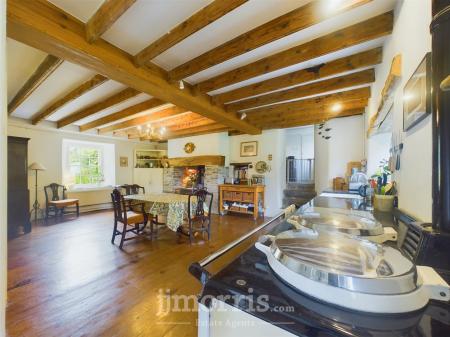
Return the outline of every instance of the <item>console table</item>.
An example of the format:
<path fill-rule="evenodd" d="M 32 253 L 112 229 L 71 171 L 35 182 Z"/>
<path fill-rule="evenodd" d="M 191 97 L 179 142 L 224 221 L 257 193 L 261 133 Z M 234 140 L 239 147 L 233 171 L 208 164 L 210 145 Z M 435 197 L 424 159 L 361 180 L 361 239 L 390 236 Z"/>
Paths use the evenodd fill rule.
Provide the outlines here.
<path fill-rule="evenodd" d="M 263 185 L 239 185 L 223 184 L 219 186 L 219 211 L 222 216 L 226 212 L 231 212 L 245 214 L 251 214 L 255 220 L 259 217 L 259 205 L 264 210 L 264 196 L 265 186 Z M 264 211 L 263 212 L 264 217 Z"/>

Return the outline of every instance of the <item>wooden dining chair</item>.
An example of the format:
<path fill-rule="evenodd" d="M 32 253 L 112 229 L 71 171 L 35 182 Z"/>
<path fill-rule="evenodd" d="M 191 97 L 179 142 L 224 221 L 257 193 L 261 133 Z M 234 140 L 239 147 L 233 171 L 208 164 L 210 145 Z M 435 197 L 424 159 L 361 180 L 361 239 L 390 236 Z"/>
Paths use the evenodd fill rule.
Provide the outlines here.
<path fill-rule="evenodd" d="M 46 204 L 45 217 L 46 221 L 51 217 L 55 217 L 62 216 L 67 213 L 65 213 L 66 208 L 70 207 L 74 207 L 76 215 L 79 216 L 79 199 L 67 198 L 66 193 L 66 187 L 62 185 L 56 183 L 52 183 L 44 187 L 44 189 L 46 200 Z"/>
<path fill-rule="evenodd" d="M 144 187 L 137 184 L 124 184 L 119 186 L 120 189 L 125 192 L 125 195 L 141 194 L 145 194 L 145 189 Z"/>
<path fill-rule="evenodd" d="M 148 222 L 148 214 L 145 212 L 144 203 L 139 204 L 141 208 L 139 212 L 133 211 L 131 208 L 131 203 L 127 200 L 125 200 L 119 189 L 114 189 L 111 195 L 114 211 L 114 228 L 111 243 L 114 243 L 116 236 L 120 234 L 121 238 L 119 248 L 122 249 L 124 242 L 135 238 L 142 233 Z M 117 228 L 119 223 L 123 223 L 123 227 L 121 231 Z M 127 238 L 126 234 L 132 232 L 135 236 Z M 137 204 L 132 205 L 137 207 Z"/>
<path fill-rule="evenodd" d="M 181 228 L 181 233 L 189 236 L 190 244 L 192 244 L 194 237 L 194 233 L 199 232 L 203 235 L 206 231 L 209 241 L 211 230 L 211 213 L 213 198 L 213 194 L 209 192 L 205 189 L 199 189 L 189 195 L 188 200 L 188 221 L 187 228 Z M 195 209 L 192 209 L 194 206 L 193 200 L 195 200 Z"/>

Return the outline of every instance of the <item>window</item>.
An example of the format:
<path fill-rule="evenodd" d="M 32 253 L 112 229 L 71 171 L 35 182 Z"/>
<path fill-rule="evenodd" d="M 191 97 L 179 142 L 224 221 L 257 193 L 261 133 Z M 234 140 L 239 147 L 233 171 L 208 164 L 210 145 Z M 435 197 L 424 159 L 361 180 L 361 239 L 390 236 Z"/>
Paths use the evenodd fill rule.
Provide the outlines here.
<path fill-rule="evenodd" d="M 115 181 L 115 157 L 113 144 L 86 142 L 68 139 L 63 139 L 63 183 L 73 189 L 80 188 L 101 187 L 114 185 Z"/>

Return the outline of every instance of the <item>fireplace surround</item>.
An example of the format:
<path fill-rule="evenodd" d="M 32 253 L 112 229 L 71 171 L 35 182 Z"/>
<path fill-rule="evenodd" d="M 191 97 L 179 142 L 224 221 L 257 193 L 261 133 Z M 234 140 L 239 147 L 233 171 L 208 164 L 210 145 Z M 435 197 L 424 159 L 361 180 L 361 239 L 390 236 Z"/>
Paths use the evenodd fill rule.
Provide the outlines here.
<path fill-rule="evenodd" d="M 212 213 L 218 213 L 218 199 L 219 185 L 223 184 L 229 170 L 224 165 L 224 156 L 193 156 L 184 158 L 176 158 L 168 159 L 169 167 L 164 168 L 163 173 L 163 191 L 169 193 L 189 193 L 196 188 L 205 188 L 213 194 L 213 202 Z"/>

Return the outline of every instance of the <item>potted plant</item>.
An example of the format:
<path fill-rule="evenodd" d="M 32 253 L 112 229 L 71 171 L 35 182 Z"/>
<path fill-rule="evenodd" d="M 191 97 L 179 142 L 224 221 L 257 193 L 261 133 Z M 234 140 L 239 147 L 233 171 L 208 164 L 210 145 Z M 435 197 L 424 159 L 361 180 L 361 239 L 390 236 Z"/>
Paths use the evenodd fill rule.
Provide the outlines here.
<path fill-rule="evenodd" d="M 395 181 L 391 181 L 392 172 L 390 171 L 389 164 L 388 160 L 382 160 L 378 169 L 376 173 L 371 176 L 370 184 L 374 191 L 374 208 L 379 211 L 386 212 L 391 212 L 393 208 L 394 203 L 394 199 L 397 193 Z"/>

